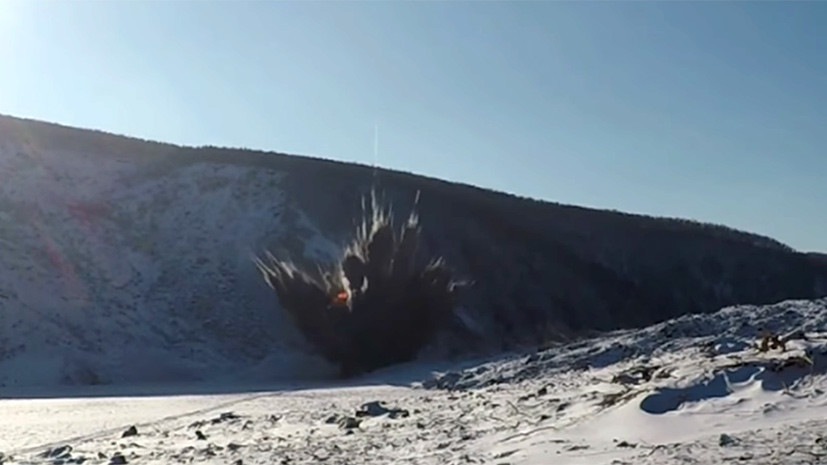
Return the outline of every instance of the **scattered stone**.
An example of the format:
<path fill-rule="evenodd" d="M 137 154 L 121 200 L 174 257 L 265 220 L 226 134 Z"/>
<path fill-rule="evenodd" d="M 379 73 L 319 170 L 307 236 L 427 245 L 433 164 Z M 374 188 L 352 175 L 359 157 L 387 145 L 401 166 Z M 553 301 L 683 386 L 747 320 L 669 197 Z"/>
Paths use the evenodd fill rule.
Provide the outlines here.
<path fill-rule="evenodd" d="M 125 465 L 128 463 L 125 457 L 120 453 L 115 453 L 111 458 L 109 464 L 112 465 Z"/>
<path fill-rule="evenodd" d="M 732 445 L 736 443 L 737 442 L 734 438 L 727 434 L 724 433 L 719 436 L 719 446 L 724 447 Z"/>
<path fill-rule="evenodd" d="M 206 440 L 207 438 L 205 434 L 204 436 L 204 433 L 199 430 L 198 429 L 195 433 L 198 440 Z"/>
<path fill-rule="evenodd" d="M 312 453 L 313 458 L 318 461 L 322 462 L 327 461 L 330 457 L 330 452 L 323 448 L 318 449 Z"/>
<path fill-rule="evenodd" d="M 227 445 L 227 449 L 233 452 L 234 452 L 240 449 L 242 446 L 238 444 L 234 443 L 230 443 Z"/>
<path fill-rule="evenodd" d="M 48 450 L 42 454 L 42 457 L 49 458 L 65 459 L 69 457 L 73 448 L 69 445 L 65 445 Z"/>
<path fill-rule="evenodd" d="M 325 421 L 326 424 L 335 424 L 339 421 L 339 417 L 337 414 L 333 414 L 328 417 L 327 418 Z"/>
<path fill-rule="evenodd" d="M 360 427 L 361 421 L 353 417 L 343 417 L 338 420 L 338 424 L 341 429 L 352 430 Z"/>
<path fill-rule="evenodd" d="M 233 461 L 233 465 L 243 465 L 243 463 L 242 459 L 237 459 L 234 463 Z"/>
<path fill-rule="evenodd" d="M 591 447 L 588 445 L 578 445 L 574 444 L 576 445 L 570 445 L 565 448 L 565 450 L 571 452 L 576 451 L 589 449 Z"/>
<path fill-rule="evenodd" d="M 638 444 L 630 443 L 624 440 L 619 442 L 616 447 L 623 448 L 636 448 Z"/>
<path fill-rule="evenodd" d="M 637 384 L 639 379 L 628 373 L 622 373 L 614 376 L 613 375 L 612 382 L 622 384 Z"/>
<path fill-rule="evenodd" d="M 400 417 L 407 417 L 410 415 L 408 411 L 400 408 L 390 408 L 384 407 L 380 401 L 374 401 L 362 405 L 356 412 L 356 417 L 364 417 L 366 416 L 373 417 L 385 415 L 392 419 Z"/>
<path fill-rule="evenodd" d="M 547 387 L 541 387 L 536 394 L 539 397 L 547 395 L 548 391 Z"/>
<path fill-rule="evenodd" d="M 103 452 L 99 452 L 97 455 L 99 459 L 105 459 L 106 457 L 106 456 Z"/>
<path fill-rule="evenodd" d="M 133 425 L 125 431 L 123 433 L 121 437 L 124 438 L 130 437 L 138 435 L 138 433 L 137 428 Z"/>
<path fill-rule="evenodd" d="M 232 412 L 224 412 L 219 415 L 219 417 L 212 420 L 211 421 L 212 424 L 216 424 L 232 420 L 237 420 L 241 418 L 240 416 Z"/>

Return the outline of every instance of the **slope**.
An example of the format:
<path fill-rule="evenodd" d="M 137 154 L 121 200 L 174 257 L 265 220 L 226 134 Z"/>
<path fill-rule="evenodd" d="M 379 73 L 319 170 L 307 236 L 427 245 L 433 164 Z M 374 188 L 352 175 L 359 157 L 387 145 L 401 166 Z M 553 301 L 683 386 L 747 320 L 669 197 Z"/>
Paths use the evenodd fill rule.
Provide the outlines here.
<path fill-rule="evenodd" d="M 285 320 L 250 258 L 266 249 L 306 264 L 334 259 L 350 235 L 362 201 L 374 183 L 370 167 L 242 149 L 186 148 L 16 118 L 0 117 L 0 360 L 0 382 L 10 387 L 32 385 L 202 381 L 242 376 L 259 381 L 329 374 L 327 365 L 305 353 L 305 344 Z M 530 200 L 463 185 L 383 170 L 375 177 L 394 208 L 407 211 L 419 190 L 426 254 L 444 256 L 462 277 L 475 281 L 457 312 L 466 326 L 444 336 L 436 354 L 498 349 L 564 339 L 588 331 L 640 326 L 686 313 L 709 312 L 734 303 L 768 303 L 790 298 L 810 298 L 827 293 L 827 263 L 763 237 L 718 226 L 587 209 Z"/>

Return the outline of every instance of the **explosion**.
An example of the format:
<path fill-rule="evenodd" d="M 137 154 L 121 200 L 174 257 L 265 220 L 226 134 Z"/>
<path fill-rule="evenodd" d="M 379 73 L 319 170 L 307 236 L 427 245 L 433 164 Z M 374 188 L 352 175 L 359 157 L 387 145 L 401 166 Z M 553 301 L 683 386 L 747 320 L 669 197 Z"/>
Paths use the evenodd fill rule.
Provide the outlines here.
<path fill-rule="evenodd" d="M 393 227 L 393 217 L 389 210 L 379 207 L 373 192 L 369 213 L 363 201 L 363 219 L 352 242 L 346 247 L 341 261 L 325 272 L 321 267 L 313 274 L 297 268 L 293 263 L 279 259 L 268 253 L 265 262 L 256 258 L 256 264 L 262 272 L 265 280 L 275 292 L 281 306 L 307 340 L 328 360 L 339 365 L 343 376 L 351 376 L 389 365 L 413 360 L 419 351 L 450 319 L 461 284 L 455 281 L 443 260 L 421 261 L 417 259 L 421 230 L 415 208 L 397 233 Z"/>

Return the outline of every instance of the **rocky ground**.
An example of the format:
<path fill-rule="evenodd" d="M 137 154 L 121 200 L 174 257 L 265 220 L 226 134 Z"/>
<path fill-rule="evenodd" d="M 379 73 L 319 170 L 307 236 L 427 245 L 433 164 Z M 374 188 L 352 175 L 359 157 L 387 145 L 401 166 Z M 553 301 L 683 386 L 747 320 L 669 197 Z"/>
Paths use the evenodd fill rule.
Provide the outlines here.
<path fill-rule="evenodd" d="M 628 464 L 753 463 L 803 464 L 827 462 L 827 318 L 827 300 L 809 302 L 790 302 L 768 307 L 735 307 L 710 315 L 684 317 L 641 330 L 618 332 L 599 338 L 493 360 L 462 370 L 442 372 L 416 383 L 399 382 L 399 376 L 375 376 L 355 385 L 212 396 L 94 399 L 1 400 L 0 448 L 4 449 L 3 464 L 225 463 L 230 464 L 549 464 Z M 761 347 L 761 335 L 777 334 L 784 347 Z M 83 417 L 104 418 L 109 422 L 83 421 Z M 143 415 L 152 409 L 169 414 Z M 32 436 L 23 439 L 21 427 Z"/>

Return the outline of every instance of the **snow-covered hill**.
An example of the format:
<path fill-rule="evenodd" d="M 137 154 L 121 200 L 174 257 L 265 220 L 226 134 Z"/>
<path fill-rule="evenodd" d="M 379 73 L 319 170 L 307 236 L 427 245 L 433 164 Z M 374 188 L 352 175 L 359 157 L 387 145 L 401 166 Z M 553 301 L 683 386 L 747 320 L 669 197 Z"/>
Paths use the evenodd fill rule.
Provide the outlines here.
<path fill-rule="evenodd" d="M 16 126 L 0 126 L 0 316 L 0 386 L 193 381 L 233 372 L 240 366 L 252 367 L 290 342 L 290 329 L 283 326 L 274 300 L 252 262 L 252 255 L 292 241 L 300 243 L 292 248 L 312 257 L 332 258 L 339 250 L 322 236 L 302 212 L 292 207 L 279 187 L 284 172 L 224 164 L 198 163 L 165 170 L 163 157 L 141 150 L 141 143 L 121 140 L 95 150 L 44 137 L 29 137 Z M 262 376 L 280 376 L 273 365 Z M 161 146 L 150 146 L 155 152 L 168 150 Z"/>
<path fill-rule="evenodd" d="M 383 464 L 426 464 L 463 463 L 528 465 L 563 464 L 812 464 L 827 456 L 827 298 L 815 301 L 790 301 L 771 306 L 738 306 L 709 315 L 687 316 L 639 330 L 621 331 L 596 338 L 472 364 L 410 383 L 429 367 L 419 364 L 395 368 L 349 383 L 232 395 L 150 396 L 135 398 L 86 398 L 0 401 L 0 447 L 8 464 L 125 463 L 164 464 L 176 463 L 293 464 L 338 463 Z M 790 337 L 784 350 L 759 351 L 759 335 L 765 331 Z"/>
<path fill-rule="evenodd" d="M 814 255 L 799 254 L 771 239 L 722 227 L 551 204 L 410 175 L 333 162 L 245 150 L 187 148 L 0 116 L 0 392 L 35 387 L 100 384 L 122 385 L 209 382 L 243 379 L 253 382 L 315 377 L 330 373 L 332 367 L 303 350 L 303 342 L 286 320 L 250 258 L 266 250 L 300 261 L 334 259 L 349 239 L 363 199 L 375 180 L 398 211 L 406 211 L 419 190 L 424 253 L 444 256 L 460 277 L 476 284 L 462 295 L 461 319 L 465 326 L 443 338 L 436 354 L 490 351 L 563 340 L 585 331 L 640 326 L 690 312 L 709 312 L 733 303 L 770 303 L 792 298 L 811 298 L 827 294 L 827 263 Z"/>

